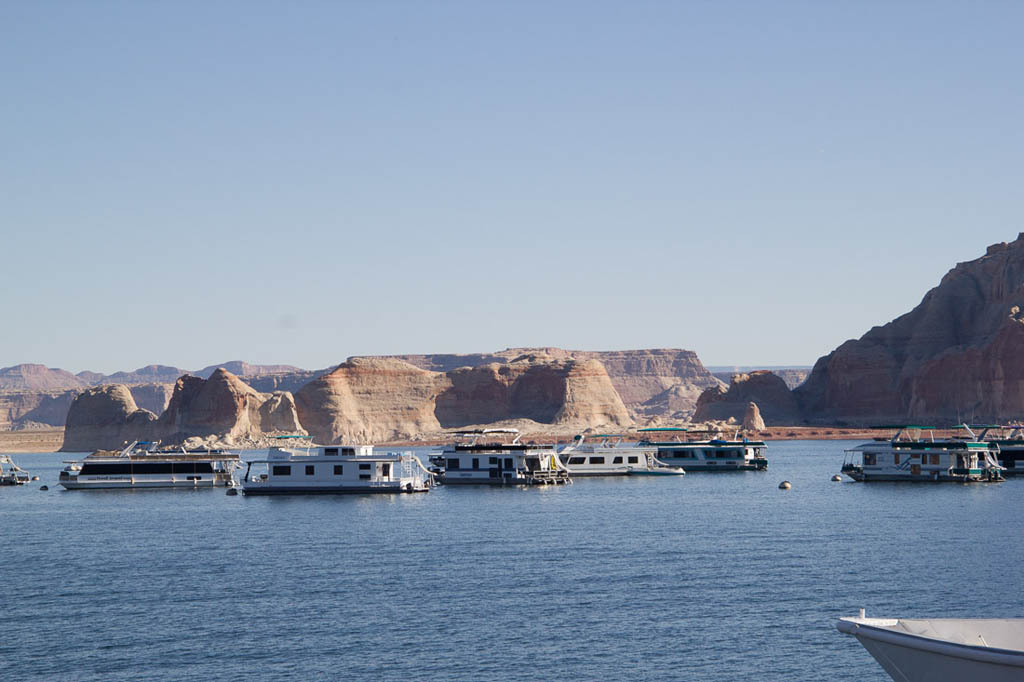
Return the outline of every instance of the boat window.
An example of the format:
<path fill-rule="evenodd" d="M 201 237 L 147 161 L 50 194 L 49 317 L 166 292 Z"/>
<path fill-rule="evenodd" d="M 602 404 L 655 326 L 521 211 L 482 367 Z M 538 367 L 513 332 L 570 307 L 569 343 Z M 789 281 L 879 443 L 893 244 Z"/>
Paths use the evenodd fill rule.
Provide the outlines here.
<path fill-rule="evenodd" d="M 382 471 L 382 476 L 385 477 L 390 477 L 390 463 L 383 463 L 381 467 Z"/>
<path fill-rule="evenodd" d="M 290 476 L 291 472 L 291 467 L 288 465 L 274 465 L 272 469 L 272 474 L 276 476 Z"/>
<path fill-rule="evenodd" d="M 894 453 L 894 464 L 899 464 L 900 462 L 900 457 L 899 453 Z"/>
<path fill-rule="evenodd" d="M 324 448 L 324 456 L 337 456 L 339 453 L 339 449 L 336 447 Z"/>
<path fill-rule="evenodd" d="M 459 458 L 448 458 L 447 461 L 446 468 L 449 470 L 459 470 Z"/>
<path fill-rule="evenodd" d="M 497 465 L 499 462 L 499 458 L 495 457 L 490 457 L 489 460 L 489 464 L 492 465 Z"/>
<path fill-rule="evenodd" d="M 472 461 L 472 469 L 476 470 L 480 468 L 479 465 L 479 458 L 473 458 Z"/>
<path fill-rule="evenodd" d="M 589 460 L 590 465 L 591 464 L 604 464 L 605 462 L 605 457 L 601 456 L 600 457 L 596 457 L 592 456 Z"/>
<path fill-rule="evenodd" d="M 869 466 L 876 466 L 876 455 L 873 453 L 864 453 L 863 456 L 863 464 Z"/>
<path fill-rule="evenodd" d="M 504 461 L 504 468 L 508 469 L 512 469 L 513 467 L 513 462 L 512 458 L 505 458 Z"/>
<path fill-rule="evenodd" d="M 368 474 L 360 474 L 359 478 L 361 479 L 359 480 L 370 480 L 371 476 Z"/>
<path fill-rule="evenodd" d="M 622 464 L 624 459 L 620 456 L 618 456 L 613 459 L 612 464 Z"/>
<path fill-rule="evenodd" d="M 341 449 L 342 455 L 345 456 L 355 456 L 355 449 L 351 447 L 346 447 Z"/>
<path fill-rule="evenodd" d="M 569 465 L 577 465 L 584 464 L 587 458 L 584 457 L 571 457 L 569 460 Z"/>
<path fill-rule="evenodd" d="M 129 465 L 125 463 L 84 463 L 79 474 L 83 476 L 92 475 L 129 475 L 131 472 Z"/>
<path fill-rule="evenodd" d="M 638 456 L 629 456 L 628 459 L 628 463 L 631 464 L 637 464 L 638 462 Z"/>
<path fill-rule="evenodd" d="M 132 473 L 137 474 L 171 474 L 173 470 L 171 462 L 140 462 L 132 464 Z"/>
<path fill-rule="evenodd" d="M 359 465 L 359 469 L 362 470 L 370 470 L 372 466 L 368 463 L 360 463 Z"/>
<path fill-rule="evenodd" d="M 315 475 L 315 465 L 306 465 L 305 468 L 305 474 L 308 476 Z"/>
<path fill-rule="evenodd" d="M 940 458 L 938 454 L 931 454 L 930 457 L 930 464 L 934 465 L 938 465 L 940 462 Z"/>
<path fill-rule="evenodd" d="M 334 465 L 334 475 L 339 476 L 343 475 L 343 465 Z"/>

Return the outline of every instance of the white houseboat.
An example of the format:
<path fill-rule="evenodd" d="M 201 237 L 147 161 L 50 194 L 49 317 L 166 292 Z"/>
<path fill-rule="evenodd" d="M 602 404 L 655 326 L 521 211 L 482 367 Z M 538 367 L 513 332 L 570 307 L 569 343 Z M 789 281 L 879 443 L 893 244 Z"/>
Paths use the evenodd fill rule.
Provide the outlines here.
<path fill-rule="evenodd" d="M 862 608 L 859 617 L 840 619 L 837 625 L 838 631 L 854 636 L 894 680 L 902 682 L 1018 682 L 1024 679 L 1024 619 L 940 619 L 866 618 Z"/>
<path fill-rule="evenodd" d="M 312 445 L 308 447 L 273 447 L 269 451 L 266 459 L 249 461 L 241 485 L 244 495 L 379 493 L 415 493 L 428 491 L 432 482 L 432 475 L 416 456 L 408 452 L 376 452 L 374 446 L 322 446 Z"/>
<path fill-rule="evenodd" d="M 961 439 L 934 439 L 934 427 L 908 425 L 873 427 L 879 429 L 896 430 L 892 438 L 879 438 L 846 451 L 846 457 L 841 471 L 853 480 L 861 482 L 885 481 L 956 482 L 1003 481 L 1002 469 L 997 460 L 995 452 L 988 443 Z"/>
<path fill-rule="evenodd" d="M 570 482 L 569 470 L 561 463 L 553 445 L 522 444 L 518 429 L 493 428 L 489 429 L 462 431 L 454 434 L 457 441 L 430 457 L 444 484 L 532 485 L 562 484 Z M 484 439 L 492 439 L 491 442 L 480 442 Z"/>
<path fill-rule="evenodd" d="M 656 458 L 656 448 L 649 446 L 644 447 L 634 443 L 626 443 L 622 436 L 610 434 L 595 434 L 588 437 L 594 440 L 587 441 L 585 435 L 578 435 L 571 444 L 561 449 L 558 454 L 561 462 L 569 471 L 570 476 L 649 475 L 682 475 L 686 473 L 681 467 L 669 466 Z"/>
<path fill-rule="evenodd" d="M 741 438 L 739 430 L 730 437 L 726 437 L 721 431 L 660 427 L 637 430 L 646 438 L 638 443 L 642 446 L 656 448 L 656 458 L 667 465 L 680 466 L 688 472 L 707 472 L 763 470 L 767 468 L 766 445 L 764 441 Z M 660 435 L 664 437 L 670 436 L 672 440 L 650 440 Z"/>
<path fill-rule="evenodd" d="M 15 464 L 8 455 L 0 454 L 0 486 L 6 486 L 23 485 L 29 482 L 30 478 L 29 474 Z"/>
<path fill-rule="evenodd" d="M 60 473 L 58 482 L 68 490 L 89 489 L 140 488 L 203 488 L 233 485 L 232 474 L 239 465 L 238 455 L 221 451 L 156 450 L 160 442 L 144 442 L 134 441 L 120 451 L 97 451 L 80 461 L 70 462 Z"/>

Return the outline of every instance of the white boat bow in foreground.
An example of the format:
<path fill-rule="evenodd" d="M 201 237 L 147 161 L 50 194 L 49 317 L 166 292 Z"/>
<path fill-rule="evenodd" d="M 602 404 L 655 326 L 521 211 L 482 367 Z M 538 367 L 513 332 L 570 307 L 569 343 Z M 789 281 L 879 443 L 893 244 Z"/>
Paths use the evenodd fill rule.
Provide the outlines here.
<path fill-rule="evenodd" d="M 836 626 L 840 632 L 853 635 L 896 682 L 1007 682 L 1024 680 L 1024 619 L 894 619 L 866 618 L 862 609 L 860 617 L 840 619 Z"/>

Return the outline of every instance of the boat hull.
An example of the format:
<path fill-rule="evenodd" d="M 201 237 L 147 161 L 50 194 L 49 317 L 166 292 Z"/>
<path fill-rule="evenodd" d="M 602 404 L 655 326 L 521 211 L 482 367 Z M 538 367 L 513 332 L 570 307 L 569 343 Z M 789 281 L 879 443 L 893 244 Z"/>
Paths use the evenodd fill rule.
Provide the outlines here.
<path fill-rule="evenodd" d="M 410 486 L 403 487 L 395 486 L 350 486 L 328 487 L 313 486 L 309 487 L 254 487 L 246 488 L 243 484 L 242 493 L 247 496 L 308 495 L 378 494 L 407 494 L 428 492 L 429 488 Z"/>
<path fill-rule="evenodd" d="M 207 479 L 189 481 L 153 480 L 149 481 L 113 480 L 92 481 L 60 480 L 59 484 L 69 490 L 129 489 L 188 488 L 204 488 L 227 487 L 231 485 L 229 479 L 219 480 Z"/>
<path fill-rule="evenodd" d="M 1024 651 L 965 644 L 890 630 L 888 627 L 876 627 L 857 619 L 841 619 L 837 626 L 840 631 L 854 636 L 896 682 L 959 682 L 967 680 L 974 682 L 1010 682 L 1024 680 Z M 880 621 L 894 624 L 898 621 Z"/>

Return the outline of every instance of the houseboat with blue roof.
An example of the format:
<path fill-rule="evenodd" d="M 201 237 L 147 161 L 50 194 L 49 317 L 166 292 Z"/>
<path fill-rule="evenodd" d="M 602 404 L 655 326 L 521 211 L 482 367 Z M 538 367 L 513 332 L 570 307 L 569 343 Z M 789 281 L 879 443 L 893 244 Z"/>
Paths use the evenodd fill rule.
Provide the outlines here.
<path fill-rule="evenodd" d="M 718 430 L 658 427 L 638 429 L 643 438 L 637 445 L 656 448 L 656 459 L 667 465 L 681 467 L 687 472 L 758 471 L 767 469 L 766 444 L 763 440 L 752 440 L 742 437 L 738 429 L 730 438 Z"/>
<path fill-rule="evenodd" d="M 560 461 L 554 445 L 521 443 L 519 429 L 509 428 L 490 428 L 454 432 L 455 441 L 432 456 L 430 460 L 443 483 L 451 485 L 473 484 L 496 485 L 557 485 L 571 482 L 569 469 Z"/>
<path fill-rule="evenodd" d="M 894 435 L 888 438 L 881 437 L 845 451 L 846 457 L 841 471 L 854 481 L 862 482 L 881 481 L 959 482 L 1003 481 L 1002 469 L 996 456 L 997 449 L 984 442 L 959 438 L 938 439 L 934 437 L 935 427 L 912 425 L 873 426 L 877 429 L 895 431 Z"/>

